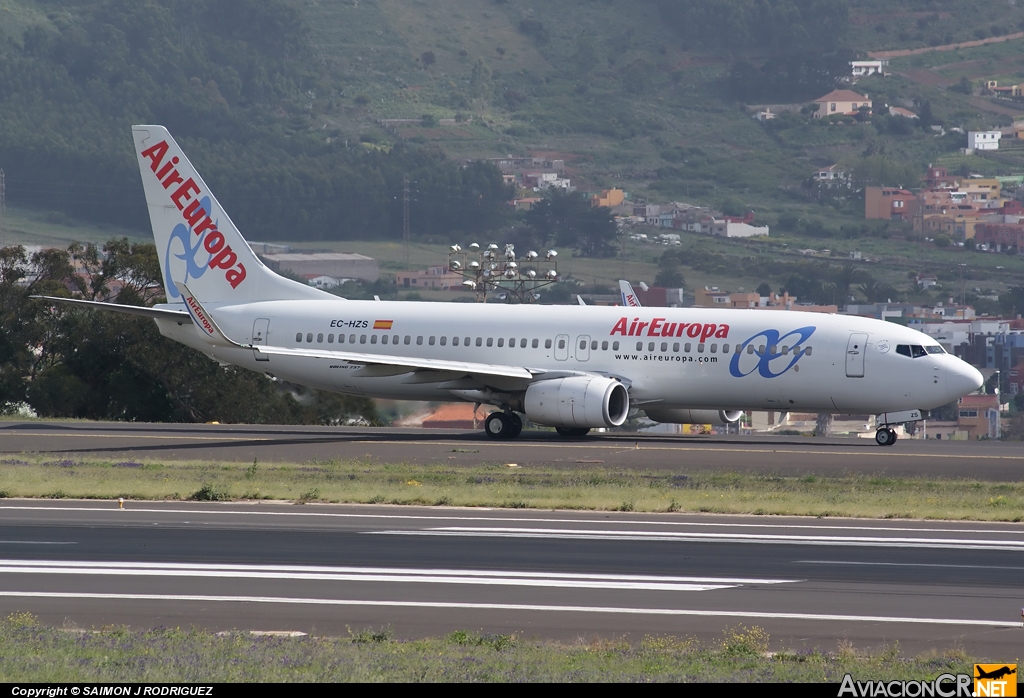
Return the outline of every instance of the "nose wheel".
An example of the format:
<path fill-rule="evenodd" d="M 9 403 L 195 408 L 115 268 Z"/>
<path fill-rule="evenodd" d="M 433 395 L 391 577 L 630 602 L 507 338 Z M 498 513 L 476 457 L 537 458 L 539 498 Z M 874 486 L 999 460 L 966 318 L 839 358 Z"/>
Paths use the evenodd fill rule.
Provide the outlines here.
<path fill-rule="evenodd" d="M 502 440 L 513 439 L 519 436 L 522 430 L 523 426 L 521 418 L 515 412 L 496 412 L 489 415 L 485 421 L 484 430 L 488 437 Z"/>
<path fill-rule="evenodd" d="M 894 429 L 888 427 L 877 429 L 875 438 L 876 442 L 879 446 L 892 446 L 897 440 L 897 435 Z"/>

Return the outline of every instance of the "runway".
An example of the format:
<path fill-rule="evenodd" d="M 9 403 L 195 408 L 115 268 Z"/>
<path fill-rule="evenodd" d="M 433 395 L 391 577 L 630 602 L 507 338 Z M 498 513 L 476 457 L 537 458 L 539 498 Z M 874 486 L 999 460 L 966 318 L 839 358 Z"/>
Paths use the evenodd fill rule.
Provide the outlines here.
<path fill-rule="evenodd" d="M 460 629 L 571 641 L 599 636 L 638 640 L 658 633 L 718 640 L 726 627 L 759 625 L 771 634 L 773 647 L 834 649 L 841 638 L 864 650 L 899 640 L 901 653 L 959 648 L 1000 662 L 1016 655 L 1022 635 L 1024 524 L 874 521 L 693 515 L 491 510 L 373 506 L 130 502 L 123 511 L 111 502 L 4 500 L 0 503 L 0 614 L 29 610 L 50 625 L 85 628 L 124 623 L 133 627 L 174 626 L 347 635 L 350 630 L 390 628 L 396 638 L 434 636 Z"/>
<path fill-rule="evenodd" d="M 357 458 L 379 462 L 468 464 L 490 462 L 577 468 L 588 464 L 684 472 L 719 470 L 776 475 L 839 475 L 851 473 L 876 473 L 905 477 L 965 478 L 1016 482 L 1024 480 L 1024 449 L 1012 442 L 968 442 L 903 440 L 888 448 L 878 447 L 873 440 L 848 438 L 669 436 L 623 433 L 595 434 L 579 440 L 565 440 L 550 432 L 526 432 L 515 441 L 493 441 L 480 431 L 336 427 L 298 427 L 230 425 L 181 425 L 67 422 L 0 422 L 0 454 L 40 453 L 99 458 L 126 456 L 180 460 L 218 460 L 232 462 L 302 462 Z"/>

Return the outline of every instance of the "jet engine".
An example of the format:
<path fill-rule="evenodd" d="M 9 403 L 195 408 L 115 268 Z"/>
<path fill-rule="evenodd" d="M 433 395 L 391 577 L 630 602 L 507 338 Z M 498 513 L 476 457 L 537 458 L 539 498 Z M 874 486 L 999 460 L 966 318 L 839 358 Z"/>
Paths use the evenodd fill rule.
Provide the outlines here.
<path fill-rule="evenodd" d="M 531 384 L 526 391 L 523 402 L 524 411 L 529 420 L 536 423 L 550 426 L 574 428 L 595 428 L 620 426 L 625 422 L 629 409 L 628 391 L 621 382 L 601 376 L 573 376 L 565 378 L 545 380 Z"/>
<path fill-rule="evenodd" d="M 715 424 L 719 425 L 735 423 L 742 415 L 742 411 L 712 410 L 704 410 L 652 408 L 644 410 L 648 418 L 654 421 L 662 423 L 691 424 Z"/>

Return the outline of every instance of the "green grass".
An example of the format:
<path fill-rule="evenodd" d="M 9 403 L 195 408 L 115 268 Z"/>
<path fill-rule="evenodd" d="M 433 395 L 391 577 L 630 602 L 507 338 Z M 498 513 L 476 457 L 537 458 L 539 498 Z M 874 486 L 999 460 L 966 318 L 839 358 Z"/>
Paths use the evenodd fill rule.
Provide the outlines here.
<path fill-rule="evenodd" d="M 592 465 L 585 467 L 515 466 L 494 462 L 463 466 L 444 463 L 426 465 L 384 464 L 354 460 L 313 461 L 305 463 L 251 464 L 150 460 L 140 461 L 109 461 L 90 459 L 61 459 L 39 455 L 0 459 L 0 494 L 9 497 L 78 498 L 145 500 L 288 500 L 298 502 L 331 502 L 656 512 L 700 512 L 742 514 L 1024 521 L 1024 483 L 1003 483 L 948 479 L 894 478 L 871 475 L 810 478 L 753 475 L 713 471 L 682 474 Z"/>
<path fill-rule="evenodd" d="M 740 626 L 727 630 L 720 640 L 707 642 L 670 636 L 647 636 L 633 643 L 625 639 L 582 641 L 573 644 L 458 631 L 443 637 L 412 640 L 394 640 L 389 629 L 370 629 L 351 632 L 349 637 L 268 637 L 245 632 L 215 633 L 203 630 L 161 629 L 142 631 L 118 627 L 97 631 L 46 628 L 29 614 L 15 614 L 0 622 L 0 680 L 8 682 L 165 682 L 176 683 L 219 682 L 613 682 L 840 682 L 848 672 L 857 680 L 933 680 L 942 673 L 972 673 L 974 660 L 957 649 L 910 658 L 902 657 L 896 645 L 874 653 L 859 652 L 847 641 L 840 641 L 835 651 L 795 651 L 784 648 L 769 654 L 770 638 L 762 628 Z"/>

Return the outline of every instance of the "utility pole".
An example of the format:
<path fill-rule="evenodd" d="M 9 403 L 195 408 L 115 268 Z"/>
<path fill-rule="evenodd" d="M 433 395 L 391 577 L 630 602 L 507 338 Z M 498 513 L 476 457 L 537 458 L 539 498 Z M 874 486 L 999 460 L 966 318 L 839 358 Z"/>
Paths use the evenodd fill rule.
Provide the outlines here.
<path fill-rule="evenodd" d="M 406 270 L 410 270 L 410 254 L 409 250 L 410 240 L 409 210 L 410 194 L 409 180 L 408 175 L 403 175 L 403 240 L 405 251 Z"/>
<path fill-rule="evenodd" d="M 6 232 L 5 197 L 5 177 L 4 170 L 0 168 L 0 247 L 7 247 Z"/>

